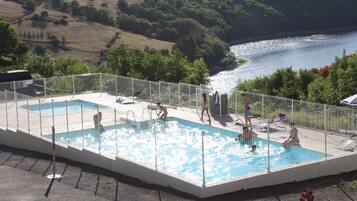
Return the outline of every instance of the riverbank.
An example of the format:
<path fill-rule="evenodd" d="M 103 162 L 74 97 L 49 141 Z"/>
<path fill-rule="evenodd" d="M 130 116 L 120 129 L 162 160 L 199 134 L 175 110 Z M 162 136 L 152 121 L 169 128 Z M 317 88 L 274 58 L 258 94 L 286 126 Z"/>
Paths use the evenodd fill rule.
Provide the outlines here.
<path fill-rule="evenodd" d="M 351 27 L 336 28 L 330 29 L 311 30 L 307 31 L 290 32 L 286 32 L 278 33 L 268 35 L 256 36 L 239 39 L 228 41 L 228 45 L 232 46 L 244 43 L 255 42 L 263 40 L 269 40 L 285 38 L 290 37 L 300 37 L 312 35 L 321 34 L 335 34 L 347 32 L 351 31 L 355 31 L 357 30 L 357 26 L 353 26 Z"/>
<path fill-rule="evenodd" d="M 226 67 L 218 66 L 214 66 L 210 67 L 210 73 L 209 71 L 210 77 L 215 75 L 223 71 L 230 71 L 235 69 L 251 61 L 244 59 L 236 57 L 236 64 Z"/>

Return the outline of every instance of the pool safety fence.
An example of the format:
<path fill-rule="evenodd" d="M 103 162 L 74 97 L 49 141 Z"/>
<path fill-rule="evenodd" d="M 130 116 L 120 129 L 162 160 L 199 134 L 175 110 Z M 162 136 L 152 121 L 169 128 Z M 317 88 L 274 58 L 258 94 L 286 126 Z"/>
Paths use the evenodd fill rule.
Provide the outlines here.
<path fill-rule="evenodd" d="M 144 111 L 140 114 L 126 109 L 122 110 L 96 105 L 95 109 L 87 109 L 85 103 L 79 103 L 78 109 L 73 110 L 69 105 L 72 100 L 73 95 L 88 94 L 98 94 L 95 99 L 101 102 L 101 95 L 105 93 L 112 97 L 111 101 L 141 102 L 152 104 L 157 102 L 174 107 L 188 108 L 201 116 L 202 100 L 202 94 L 215 91 L 208 86 L 182 83 L 157 82 L 108 74 L 98 73 L 48 78 L 36 80 L 6 83 L 0 84 L 0 127 L 4 129 L 18 130 L 42 139 L 50 139 L 53 127 L 59 139 L 64 139 L 65 145 L 90 150 L 99 154 L 114 158 L 119 157 L 147 166 L 157 171 L 170 174 L 175 174 L 170 169 L 180 169 L 180 167 L 172 167 L 172 163 L 166 164 L 160 160 L 162 147 L 165 146 L 165 138 L 159 130 L 158 126 L 161 122 L 154 118 L 151 111 Z M 198 147 L 193 147 L 201 152 L 200 156 L 196 157 L 199 170 L 191 170 L 195 172 L 200 172 L 199 176 L 183 177 L 188 180 L 203 186 L 230 180 L 230 177 L 224 178 L 224 174 L 245 177 L 249 177 L 258 174 L 267 174 L 282 167 L 277 164 L 291 160 L 291 155 L 284 155 L 284 149 L 274 145 L 281 142 L 281 136 L 288 136 L 288 123 L 293 121 L 299 130 L 308 130 L 305 134 L 299 132 L 299 137 L 311 140 L 312 145 L 308 148 L 317 156 L 322 153 L 325 160 L 336 155 L 330 141 L 334 140 L 333 135 L 343 135 L 351 136 L 357 132 L 357 110 L 353 108 L 339 107 L 246 92 L 235 90 L 228 99 L 228 115 L 213 116 L 219 121 L 225 118 L 233 118 L 221 128 L 210 127 L 220 133 L 222 129 L 230 131 L 230 136 L 207 135 L 203 129 L 198 134 Z M 121 144 L 128 142 L 118 140 L 118 129 L 124 125 L 130 125 L 136 127 L 146 127 L 154 130 L 154 135 L 147 141 L 146 150 L 152 154 L 152 161 L 147 163 L 139 158 L 128 157 L 122 153 Z M 242 133 L 243 142 L 246 134 L 252 130 L 261 132 L 258 142 L 247 139 L 242 153 L 236 153 L 242 156 L 239 160 L 233 159 L 226 153 L 235 153 L 235 148 L 226 149 L 217 145 L 224 143 L 241 143 L 235 140 Z M 249 130 L 243 132 L 242 128 L 246 123 L 242 115 L 245 109 L 242 99 L 242 93 L 250 103 L 250 109 L 253 126 L 248 126 Z M 223 158 L 229 162 L 237 165 L 236 171 L 220 165 Z M 110 136 L 102 134 L 101 129 L 108 129 L 115 130 Z M 254 144 L 257 148 L 256 152 L 261 156 L 258 160 L 251 150 Z M 245 175 L 239 171 L 248 170 L 255 167 L 255 172 Z M 217 175 L 217 169 L 222 169 L 219 181 L 214 179 Z M 115 150 L 106 150 L 109 144 L 115 144 Z M 77 141 L 71 141 L 71 135 L 80 136 Z M 289 164 L 294 167 L 305 163 Z M 96 132 L 93 136 L 93 128 Z M 222 107 L 218 100 L 217 104 Z M 225 156 L 220 159 L 220 155 Z"/>

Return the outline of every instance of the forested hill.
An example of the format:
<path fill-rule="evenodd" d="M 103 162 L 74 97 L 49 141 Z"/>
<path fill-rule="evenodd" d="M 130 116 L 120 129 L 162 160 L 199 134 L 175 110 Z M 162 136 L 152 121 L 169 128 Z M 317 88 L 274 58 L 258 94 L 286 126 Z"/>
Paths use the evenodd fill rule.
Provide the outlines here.
<path fill-rule="evenodd" d="M 331 29 L 354 26 L 357 26 L 357 0 L 146 0 L 140 4 L 134 4 L 128 5 L 126 0 L 119 0 L 118 6 L 122 14 L 118 16 L 117 23 L 120 28 L 152 37 L 170 41 L 176 42 L 178 47 L 190 58 L 203 57 L 209 65 L 225 64 L 227 65 L 232 62 L 228 56 L 227 42 L 247 37 L 262 36 L 279 33 L 309 31 Z"/>

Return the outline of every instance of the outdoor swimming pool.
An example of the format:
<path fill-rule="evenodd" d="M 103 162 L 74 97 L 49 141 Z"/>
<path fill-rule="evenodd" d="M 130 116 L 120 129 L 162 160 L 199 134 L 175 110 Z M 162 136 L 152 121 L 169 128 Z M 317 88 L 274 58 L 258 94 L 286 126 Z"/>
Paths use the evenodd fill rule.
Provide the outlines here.
<path fill-rule="evenodd" d="M 250 152 L 252 146 L 235 141 L 237 133 L 220 129 L 175 118 L 169 118 L 167 123 L 154 122 L 148 126 L 136 127 L 127 124 L 114 126 L 106 127 L 106 131 L 100 134 L 94 129 L 88 129 L 83 131 L 84 139 L 82 137 L 82 131 L 77 131 L 66 133 L 56 134 L 56 140 L 64 144 L 67 144 L 67 135 L 69 144 L 81 148 L 84 141 L 84 147 L 91 150 L 98 151 L 100 146 L 101 155 L 113 156 L 117 155 L 125 159 L 129 159 L 138 163 L 155 168 L 155 142 L 156 140 L 157 168 L 160 171 L 172 174 L 189 181 L 202 184 L 203 179 L 202 144 L 202 131 L 204 134 L 204 166 L 205 180 L 206 184 L 228 181 L 267 172 L 268 160 L 268 141 L 260 138 L 254 138 L 253 143 L 258 147 L 255 153 Z M 270 165 L 272 170 L 323 159 L 325 155 L 322 153 L 297 147 L 285 150 L 280 143 L 270 142 Z"/>
<path fill-rule="evenodd" d="M 71 100 L 67 102 L 68 109 L 68 113 L 76 113 L 81 112 L 81 105 L 83 105 L 83 110 L 86 111 L 93 110 L 97 109 L 97 105 L 100 108 L 104 108 L 107 106 L 100 105 L 90 102 L 82 100 L 76 99 L 78 100 Z M 65 115 L 66 113 L 66 104 L 65 100 L 60 102 L 54 102 L 53 104 L 54 114 L 55 116 L 60 115 Z M 41 104 L 41 116 L 45 117 L 52 116 L 52 103 L 45 103 Z M 38 113 L 39 115 L 39 104 L 33 104 L 35 105 L 30 105 L 28 106 L 26 105 L 20 106 L 25 109 L 29 109 L 32 112 Z"/>

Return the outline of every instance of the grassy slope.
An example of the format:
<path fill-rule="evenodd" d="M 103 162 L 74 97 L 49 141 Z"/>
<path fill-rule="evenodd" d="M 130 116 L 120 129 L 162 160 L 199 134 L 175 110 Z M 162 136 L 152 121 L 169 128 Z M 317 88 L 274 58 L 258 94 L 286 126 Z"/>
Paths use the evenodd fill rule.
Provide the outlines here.
<path fill-rule="evenodd" d="M 41 6 L 42 7 L 36 7 L 36 11 L 33 13 L 40 13 L 45 10 L 49 13 L 49 22 L 45 28 L 33 27 L 30 19 L 32 15 L 24 17 L 21 24 L 16 23 L 15 25 L 18 33 L 23 32 L 29 32 L 38 33 L 43 32 L 45 36 L 43 39 L 31 39 L 33 44 L 40 44 L 43 46 L 48 46 L 46 36 L 47 32 L 52 33 L 57 36 L 60 40 L 65 36 L 66 42 L 65 46 L 70 50 L 59 49 L 55 50 L 51 49 L 50 53 L 54 55 L 68 55 L 76 58 L 81 59 L 93 64 L 99 61 L 100 52 L 107 49 L 106 45 L 115 35 L 118 31 L 120 33 L 119 37 L 112 47 L 116 46 L 123 43 L 127 44 L 132 47 L 136 47 L 142 49 L 148 47 L 160 50 L 161 49 L 171 49 L 174 44 L 170 42 L 153 39 L 148 38 L 142 35 L 126 32 L 117 28 L 106 26 L 96 23 L 91 23 L 74 18 L 66 14 L 52 10 L 48 10 Z M 24 11 L 19 4 L 11 2 L 7 2 L 0 0 L 0 16 L 4 17 L 10 20 L 21 18 L 25 16 Z M 61 19 L 63 16 L 67 16 L 68 25 L 64 26 L 51 23 L 55 20 Z"/>

